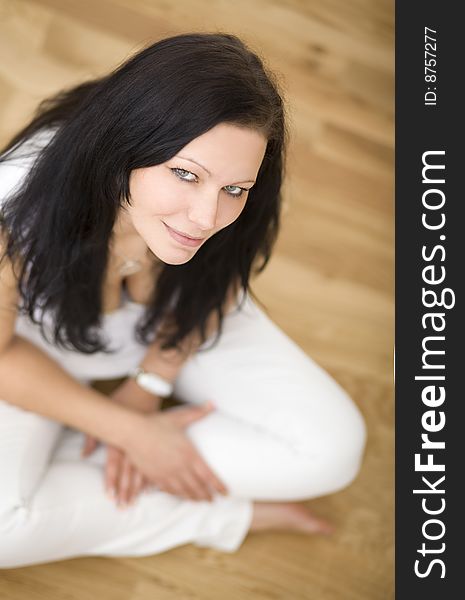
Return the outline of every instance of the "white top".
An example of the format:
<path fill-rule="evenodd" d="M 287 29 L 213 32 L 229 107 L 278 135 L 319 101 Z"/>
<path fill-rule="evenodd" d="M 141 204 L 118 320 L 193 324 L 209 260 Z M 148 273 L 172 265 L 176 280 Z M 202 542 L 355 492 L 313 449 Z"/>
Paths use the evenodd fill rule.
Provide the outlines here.
<path fill-rule="evenodd" d="M 24 178 L 33 165 L 42 150 L 53 137 L 58 129 L 54 128 L 52 129 L 42 130 L 36 133 L 19 147 L 7 154 L 9 160 L 0 163 L 0 209 L 5 200 L 22 182 Z"/>

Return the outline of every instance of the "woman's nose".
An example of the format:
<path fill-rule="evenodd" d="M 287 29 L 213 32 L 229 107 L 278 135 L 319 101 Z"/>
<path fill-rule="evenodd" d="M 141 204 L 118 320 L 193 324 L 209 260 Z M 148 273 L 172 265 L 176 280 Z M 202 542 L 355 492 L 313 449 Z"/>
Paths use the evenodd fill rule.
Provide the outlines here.
<path fill-rule="evenodd" d="M 191 222 L 195 223 L 196 226 L 203 231 L 208 232 L 215 228 L 218 209 L 218 194 L 216 193 L 204 194 L 194 200 L 191 204 L 188 211 L 188 217 Z"/>

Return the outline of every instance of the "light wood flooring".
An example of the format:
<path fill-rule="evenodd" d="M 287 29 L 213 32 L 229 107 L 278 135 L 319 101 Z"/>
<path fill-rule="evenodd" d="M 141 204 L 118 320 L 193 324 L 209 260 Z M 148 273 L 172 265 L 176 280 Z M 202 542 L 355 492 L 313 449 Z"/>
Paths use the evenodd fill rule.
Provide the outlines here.
<path fill-rule="evenodd" d="M 337 531 L 329 540 L 290 533 L 265 533 L 250 535 L 237 553 L 231 555 L 187 545 L 153 557 L 126 559 L 87 558 L 0 572 L 0 599 L 11 600 L 134 600 L 235 599 L 384 600 L 393 598 L 393 174 L 393 3 L 389 0 L 101 0 L 0 0 L 0 144 L 22 126 L 40 100 L 57 90 L 109 70 L 142 45 L 179 32 L 223 30 L 239 34 L 266 58 L 269 66 L 280 74 L 287 96 L 291 121 L 291 134 L 283 227 L 273 259 L 253 287 L 276 323 L 333 376 L 351 395 L 367 421 L 369 436 L 362 471 L 350 488 L 338 493 L 308 503 L 337 526 Z"/>

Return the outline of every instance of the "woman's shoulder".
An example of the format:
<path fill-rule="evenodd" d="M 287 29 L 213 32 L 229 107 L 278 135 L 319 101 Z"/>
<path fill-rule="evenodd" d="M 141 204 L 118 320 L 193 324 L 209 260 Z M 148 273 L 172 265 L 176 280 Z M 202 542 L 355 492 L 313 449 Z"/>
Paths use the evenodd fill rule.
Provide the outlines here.
<path fill-rule="evenodd" d="M 45 148 L 57 132 L 58 128 L 43 128 L 19 144 L 0 156 L 0 207 L 5 199 L 20 185 L 26 175 L 32 167 L 39 156 L 41 151 Z"/>

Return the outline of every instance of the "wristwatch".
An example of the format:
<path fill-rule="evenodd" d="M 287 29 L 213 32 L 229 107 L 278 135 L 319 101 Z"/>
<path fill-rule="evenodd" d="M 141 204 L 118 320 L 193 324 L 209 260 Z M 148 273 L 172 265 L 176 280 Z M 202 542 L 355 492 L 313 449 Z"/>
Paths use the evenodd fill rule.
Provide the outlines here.
<path fill-rule="evenodd" d="M 140 387 L 145 390 L 162 398 L 170 396 L 173 391 L 173 385 L 156 374 L 155 373 L 147 372 L 144 368 L 139 366 L 129 373 L 129 377 L 133 378 Z"/>

